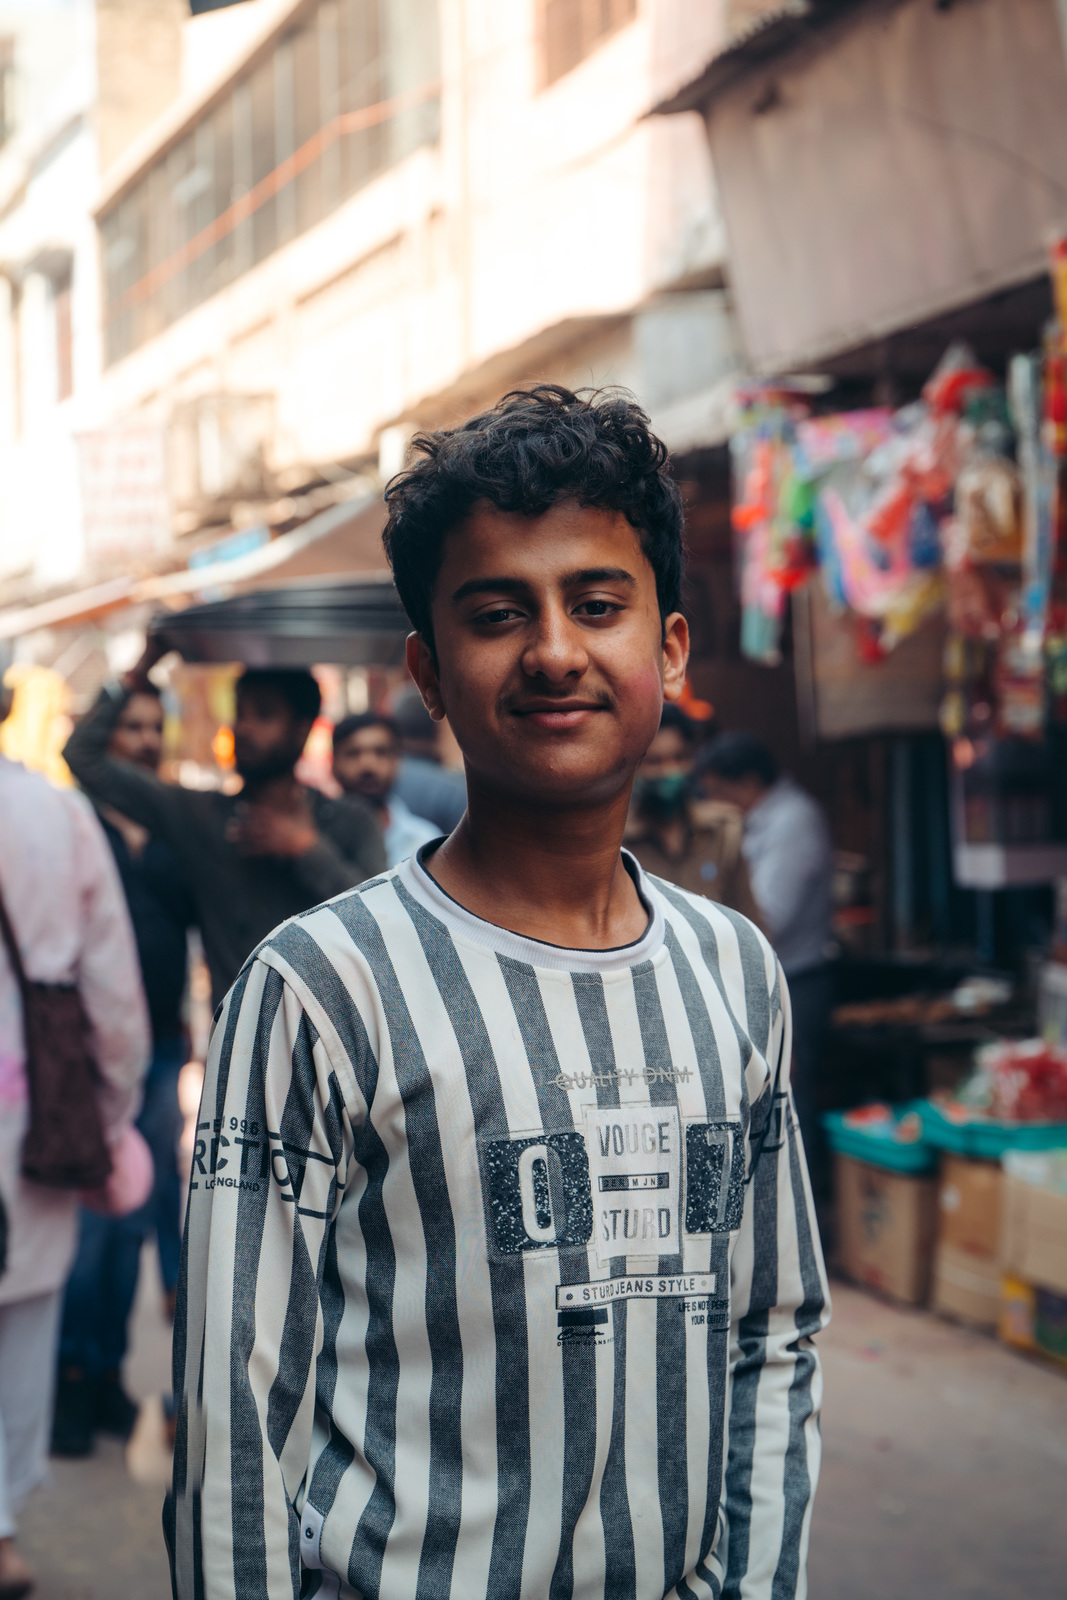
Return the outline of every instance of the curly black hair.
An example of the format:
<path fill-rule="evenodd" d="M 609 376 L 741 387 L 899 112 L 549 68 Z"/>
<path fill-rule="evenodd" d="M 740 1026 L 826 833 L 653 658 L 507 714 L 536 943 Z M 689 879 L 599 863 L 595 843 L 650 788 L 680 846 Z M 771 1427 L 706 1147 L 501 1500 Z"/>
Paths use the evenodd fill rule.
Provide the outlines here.
<path fill-rule="evenodd" d="M 399 595 L 413 626 L 432 649 L 431 601 L 441 562 L 445 536 L 480 502 L 535 518 L 561 499 L 622 512 L 639 534 L 642 547 L 654 571 L 661 617 L 679 609 L 683 567 L 683 513 L 679 489 L 669 474 L 667 448 L 650 430 L 648 416 L 628 394 L 615 390 L 586 390 L 576 393 L 555 383 L 507 393 L 493 408 L 456 427 L 417 435 L 412 445 L 422 458 L 391 480 L 384 493 L 390 514 L 382 538 Z"/>

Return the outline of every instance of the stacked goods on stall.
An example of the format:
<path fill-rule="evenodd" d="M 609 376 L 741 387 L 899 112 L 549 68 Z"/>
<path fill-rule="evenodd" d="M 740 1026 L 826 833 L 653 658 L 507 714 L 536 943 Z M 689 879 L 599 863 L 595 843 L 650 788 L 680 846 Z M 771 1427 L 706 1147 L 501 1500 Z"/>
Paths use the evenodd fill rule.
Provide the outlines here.
<path fill-rule="evenodd" d="M 845 1276 L 907 1304 L 924 1304 L 928 1297 L 933 1244 L 936 1226 L 936 1154 L 923 1141 L 921 1123 L 913 1111 L 898 1118 L 888 1106 L 875 1105 L 854 1112 L 825 1114 L 823 1121 L 835 1160 L 835 1190 L 837 1202 L 837 1264 Z"/>
<path fill-rule="evenodd" d="M 1002 1277 L 1009 1260 L 1015 1262 L 1016 1276 L 1030 1233 L 1026 1195 L 1020 1200 L 1012 1163 L 1046 1162 L 1046 1153 L 1067 1145 L 1067 1051 L 1037 1039 L 995 1042 L 977 1051 L 973 1073 L 952 1096 L 920 1102 L 917 1108 L 926 1142 L 941 1151 L 939 1238 L 934 1268 L 934 1309 L 992 1330 L 1003 1317 Z M 1067 1199 L 1063 1200 L 1063 1222 L 1067 1225 Z M 1054 1293 L 1055 1283 L 1041 1287 Z M 1018 1303 L 1019 1283 L 1012 1291 Z M 1067 1250 L 1067 1226 L 1062 1245 Z"/>
<path fill-rule="evenodd" d="M 1007 1343 L 1041 1353 L 1067 1365 L 1067 1148 L 1044 1152 L 1008 1152 L 1004 1158 L 1004 1195 L 1001 1261 L 1003 1270 L 999 1323 L 1000 1336 Z"/>
<path fill-rule="evenodd" d="M 934 1261 L 932 1303 L 936 1311 L 983 1328 L 996 1327 L 1000 1294 L 999 1258 L 1002 1202 L 1002 1175 L 1000 1163 L 944 1153 L 941 1158 L 938 1197 L 938 1235 Z"/>

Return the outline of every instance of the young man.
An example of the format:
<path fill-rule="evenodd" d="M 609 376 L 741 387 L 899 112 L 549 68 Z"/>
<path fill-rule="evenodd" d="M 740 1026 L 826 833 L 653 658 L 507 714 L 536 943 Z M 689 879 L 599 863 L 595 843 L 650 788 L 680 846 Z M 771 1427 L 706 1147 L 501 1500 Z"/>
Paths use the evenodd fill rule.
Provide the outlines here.
<path fill-rule="evenodd" d="M 397 865 L 423 845 L 441 836 L 441 829 L 428 820 L 414 813 L 395 791 L 402 753 L 399 730 L 389 717 L 374 711 L 346 717 L 335 726 L 333 734 L 333 775 L 346 795 L 358 797 L 374 808 L 382 826 L 388 867 Z"/>
<path fill-rule="evenodd" d="M 827 1302 L 802 1154 L 788 1095 L 789 1026 L 786 990 L 770 947 L 741 916 L 647 878 L 620 847 L 634 773 L 684 675 L 688 632 L 680 612 L 681 510 L 662 447 L 635 404 L 613 395 L 584 400 L 552 386 L 505 398 L 493 412 L 421 441 L 422 461 L 390 486 L 387 549 L 411 621 L 408 662 L 433 717 L 448 716 L 467 763 L 468 814 L 445 843 L 279 930 L 245 967 L 217 1020 L 201 1111 L 174 1361 L 182 1402 L 168 1528 L 178 1600 L 325 1595 L 383 1600 L 523 1600 L 802 1595 L 810 1507 L 818 1463 L 819 1373 L 811 1343 Z"/>
<path fill-rule="evenodd" d="M 76 779 L 97 804 L 110 806 L 171 847 L 181 863 L 195 903 L 216 1005 L 221 1001 L 248 955 L 279 921 L 364 880 L 384 865 L 384 847 L 374 815 L 361 803 L 342 804 L 300 784 L 293 773 L 320 707 L 319 687 L 310 672 L 291 669 L 248 670 L 237 680 L 234 737 L 236 767 L 245 784 L 239 796 L 187 789 L 161 781 L 157 773 L 108 751 L 113 732 L 127 696 L 148 684 L 147 674 L 162 652 L 151 638 L 142 659 L 121 683 L 105 687 L 92 711 L 76 726 L 63 754 Z"/>
<path fill-rule="evenodd" d="M 758 922 L 759 918 L 742 852 L 741 812 L 734 806 L 694 797 L 692 778 L 696 739 L 695 725 L 676 705 L 665 704 L 659 728 L 638 771 L 624 842 L 645 870 L 691 892 L 704 895 Z"/>
<path fill-rule="evenodd" d="M 105 804 L 98 810 L 122 883 L 133 927 L 152 1029 L 152 1053 L 137 1125 L 151 1148 L 155 1175 L 152 1193 L 145 1205 L 126 1217 L 110 1218 L 85 1208 L 80 1213 L 78 1250 L 64 1296 L 51 1453 L 79 1457 L 91 1452 L 97 1430 L 128 1438 L 137 1418 L 137 1406 L 122 1389 L 121 1370 L 127 1347 L 127 1326 L 135 1296 L 144 1239 L 156 1234 L 164 1291 L 173 1309 L 181 1246 L 181 1199 L 176 1152 L 183 1122 L 178 1101 L 178 1075 L 187 1055 L 181 1012 L 185 984 L 187 929 L 196 917 L 183 870 L 172 849 L 122 813 Z M 152 685 L 129 695 L 120 709 L 108 746 L 109 754 L 155 775 L 162 757 L 164 716 L 159 690 Z"/>

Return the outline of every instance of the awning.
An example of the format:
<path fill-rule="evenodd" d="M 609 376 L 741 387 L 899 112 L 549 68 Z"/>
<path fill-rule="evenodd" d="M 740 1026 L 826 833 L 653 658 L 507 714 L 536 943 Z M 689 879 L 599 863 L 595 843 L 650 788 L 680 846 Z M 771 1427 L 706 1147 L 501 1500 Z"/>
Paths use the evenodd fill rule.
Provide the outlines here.
<path fill-rule="evenodd" d="M 1047 241 L 1067 224 L 1067 54 L 1057 0 L 970 0 L 967 5 L 939 6 L 927 0 L 871 0 L 863 6 L 814 2 L 774 16 L 713 62 L 660 110 L 703 110 L 726 228 L 729 275 L 748 357 L 756 370 L 771 373 L 809 370 L 837 355 L 1034 280 L 1046 267 Z"/>
<path fill-rule="evenodd" d="M 149 633 L 168 649 L 177 650 L 187 662 L 202 663 L 242 661 L 247 667 L 306 666 L 321 662 L 361 666 L 393 666 L 403 662 L 404 640 L 412 628 L 388 574 L 378 578 L 352 582 L 342 577 L 264 589 L 158 616 L 151 624 Z"/>
<path fill-rule="evenodd" d="M 0 639 L 14 638 L 45 628 L 60 627 L 90 621 L 124 607 L 155 602 L 181 606 L 184 598 L 214 592 L 230 593 L 261 581 L 268 575 L 275 581 L 321 574 L 380 573 L 384 560 L 379 537 L 387 514 L 380 496 L 374 493 L 330 507 L 301 526 L 240 557 L 147 578 L 123 577 L 44 602 L 0 613 Z"/>

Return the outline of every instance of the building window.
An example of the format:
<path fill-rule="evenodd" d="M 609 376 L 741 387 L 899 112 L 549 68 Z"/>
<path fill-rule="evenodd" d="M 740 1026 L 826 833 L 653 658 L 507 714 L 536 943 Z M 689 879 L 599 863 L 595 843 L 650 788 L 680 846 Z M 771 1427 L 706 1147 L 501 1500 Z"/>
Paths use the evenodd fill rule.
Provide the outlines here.
<path fill-rule="evenodd" d="M 594 51 L 602 41 L 634 18 L 637 11 L 637 0 L 541 0 L 541 28 L 544 82 L 546 86 L 558 80 Z"/>
<path fill-rule="evenodd" d="M 6 143 L 15 130 L 16 94 L 15 65 L 15 40 L 10 37 L 0 38 L 0 145 Z"/>
<path fill-rule="evenodd" d="M 300 11 L 298 23 L 274 38 L 211 105 L 102 212 L 100 223 L 105 295 L 106 361 L 119 360 L 330 212 L 350 195 L 420 145 L 437 139 L 439 128 L 439 56 L 436 0 L 319 0 Z"/>
<path fill-rule="evenodd" d="M 69 276 L 54 286 L 53 295 L 57 391 L 57 401 L 63 401 L 73 393 L 72 298 L 72 284 Z"/>

